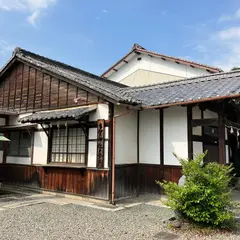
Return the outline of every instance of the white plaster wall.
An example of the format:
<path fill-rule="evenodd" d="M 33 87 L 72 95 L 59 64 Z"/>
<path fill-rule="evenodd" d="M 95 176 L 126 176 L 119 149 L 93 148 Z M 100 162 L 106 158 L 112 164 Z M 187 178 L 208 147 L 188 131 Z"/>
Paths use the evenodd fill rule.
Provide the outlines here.
<path fill-rule="evenodd" d="M 108 104 L 99 104 L 98 103 L 96 112 L 91 113 L 89 116 L 89 121 L 97 121 L 99 119 L 103 119 L 108 120 L 109 116 L 109 109 Z"/>
<path fill-rule="evenodd" d="M 218 114 L 209 110 L 205 110 L 203 113 L 203 115 L 204 119 L 213 118 L 218 118 Z"/>
<path fill-rule="evenodd" d="M 7 156 L 6 161 L 6 163 L 17 164 L 30 165 L 31 163 L 31 158 L 29 157 L 17 157 Z"/>
<path fill-rule="evenodd" d="M 96 160 L 97 148 L 97 143 L 96 141 L 92 141 L 88 143 L 88 163 L 87 167 L 97 168 L 96 167 L 96 162 L 97 158 Z"/>
<path fill-rule="evenodd" d="M 104 168 L 108 168 L 108 141 L 106 141 L 104 147 L 105 147 L 104 150 Z"/>
<path fill-rule="evenodd" d="M 89 128 L 89 137 L 88 135 L 89 140 L 91 140 L 95 139 L 96 141 L 97 137 L 97 128 Z"/>
<path fill-rule="evenodd" d="M 117 72 L 112 72 L 107 78 L 114 81 L 119 82 L 123 81 L 126 85 L 128 83 L 127 82 L 123 80 L 128 77 L 131 74 L 137 71 L 138 69 L 145 70 L 152 72 L 167 74 L 177 77 L 184 78 L 205 75 L 209 73 L 204 69 L 198 68 L 197 67 L 193 68 L 187 65 L 182 64 L 178 64 L 173 61 L 167 60 L 165 61 L 158 57 L 153 57 L 143 54 L 141 54 L 136 56 L 130 60 L 128 60 L 128 64 L 122 64 L 120 70 L 119 68 Z M 134 82 L 137 86 L 139 82 L 141 83 L 142 81 L 138 81 L 138 79 L 134 79 Z M 130 79 L 131 83 L 129 81 L 129 85 L 133 85 L 133 79 Z M 140 62 L 136 59 L 140 57 L 142 57 L 141 58 Z M 157 78 L 155 82 L 159 82 Z M 166 79 L 167 81 L 167 76 Z M 161 81 L 162 82 L 165 80 Z"/>
<path fill-rule="evenodd" d="M 47 164 L 48 145 L 48 138 L 45 132 L 43 131 L 39 131 L 34 133 L 34 138 L 33 155 L 33 164 Z"/>
<path fill-rule="evenodd" d="M 97 153 L 97 128 L 89 128 L 89 140 L 96 140 L 94 141 L 90 141 L 88 144 L 88 167 L 96 167 Z M 108 127 L 105 127 L 105 140 L 104 159 L 104 168 L 108 168 L 108 140 L 107 142 L 108 136 Z"/>
<path fill-rule="evenodd" d="M 185 107 L 181 107 L 177 106 L 179 107 L 172 107 L 165 109 L 164 110 L 164 164 L 167 165 L 180 165 L 180 164 L 177 159 L 173 156 L 173 152 L 177 154 L 180 157 L 187 158 L 188 156 L 188 152 L 187 119 L 187 108 Z"/>
<path fill-rule="evenodd" d="M 201 142 L 193 142 L 193 155 L 200 154 L 198 153 L 203 153 L 203 143 Z"/>
<path fill-rule="evenodd" d="M 24 113 L 26 114 L 21 114 L 17 116 L 16 115 L 10 116 L 9 117 L 9 125 L 21 125 L 19 124 L 24 125 L 18 121 L 19 119 L 30 115 L 33 113 Z"/>
<path fill-rule="evenodd" d="M 129 113 L 116 119 L 116 129 L 115 142 L 116 150 L 115 154 L 116 160 L 116 164 L 126 164 L 137 163 L 137 111 L 133 110 L 130 110 Z M 119 106 L 115 106 L 114 116 L 116 114 L 126 113 L 127 109 L 123 107 Z"/>
<path fill-rule="evenodd" d="M 228 165 L 229 161 L 229 146 L 227 144 L 225 148 L 226 152 L 226 162 Z"/>
<path fill-rule="evenodd" d="M 0 126 L 5 126 L 6 122 L 6 119 L 4 118 L 0 118 Z"/>
<path fill-rule="evenodd" d="M 160 164 L 160 125 L 159 110 L 145 110 L 140 112 L 139 125 L 139 163 L 158 164 Z"/>
<path fill-rule="evenodd" d="M 198 106 L 196 106 L 192 108 L 192 119 L 201 119 L 201 111 Z M 193 127 L 192 130 L 193 131 L 193 135 L 196 135 L 201 136 L 202 134 L 202 127 L 200 126 L 196 127 Z"/>
<path fill-rule="evenodd" d="M 3 151 L 0 151 L 0 163 L 3 163 Z"/>
<path fill-rule="evenodd" d="M 88 163 L 87 167 L 94 168 L 96 168 L 97 152 L 97 143 L 96 141 L 92 141 L 88 143 Z M 105 141 L 104 148 L 104 168 L 108 168 L 108 141 Z"/>

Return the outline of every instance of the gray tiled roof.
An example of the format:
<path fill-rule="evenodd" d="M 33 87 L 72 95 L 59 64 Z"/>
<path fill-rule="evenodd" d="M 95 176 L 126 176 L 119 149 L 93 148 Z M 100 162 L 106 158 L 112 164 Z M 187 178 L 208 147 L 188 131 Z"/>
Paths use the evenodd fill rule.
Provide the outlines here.
<path fill-rule="evenodd" d="M 231 71 L 233 72 L 220 73 L 202 76 L 187 79 L 171 82 L 159 84 L 145 86 L 139 87 L 130 87 L 124 90 L 125 94 L 130 95 L 132 99 L 136 99 L 141 102 L 143 107 L 165 105 L 178 103 L 180 104 L 188 102 L 205 100 L 210 100 L 215 98 L 224 97 L 233 97 L 240 93 L 240 71 Z"/>
<path fill-rule="evenodd" d="M 77 120 L 86 115 L 91 113 L 91 112 L 95 111 L 97 107 L 95 106 L 91 106 L 89 107 L 78 107 L 62 109 L 55 110 L 43 111 L 37 112 L 28 116 L 24 117 L 19 120 L 22 123 L 32 122 L 31 123 L 37 122 L 51 121 L 55 120 L 68 119 L 72 119 Z"/>
<path fill-rule="evenodd" d="M 124 103 L 132 100 L 122 96 L 121 90 L 127 86 L 122 84 L 105 79 L 90 73 L 57 61 L 47 58 L 25 50 L 20 48 L 16 48 L 14 52 L 14 56 L 15 56 L 21 60 L 28 62 L 36 66 L 46 70 L 74 82 L 75 83 L 80 84 L 102 95 L 107 99 L 114 100 L 116 102 L 120 102 Z"/>
<path fill-rule="evenodd" d="M 139 87 L 128 87 L 125 85 L 114 82 L 70 66 L 44 57 L 19 48 L 14 51 L 14 56 L 21 60 L 32 64 L 78 84 L 86 87 L 101 95 L 106 100 L 116 103 L 123 103 L 131 105 L 138 105 L 144 107 L 151 107 L 163 105 L 182 104 L 197 101 L 211 100 L 220 97 L 236 97 L 236 94 L 240 94 L 240 71 L 225 72 L 212 74 L 170 82 Z"/>

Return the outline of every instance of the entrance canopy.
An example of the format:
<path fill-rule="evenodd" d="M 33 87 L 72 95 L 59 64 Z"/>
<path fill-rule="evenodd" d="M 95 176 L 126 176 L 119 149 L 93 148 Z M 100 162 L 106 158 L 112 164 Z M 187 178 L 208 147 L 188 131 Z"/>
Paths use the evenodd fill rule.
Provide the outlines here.
<path fill-rule="evenodd" d="M 55 110 L 43 111 L 37 112 L 28 116 L 24 117 L 19 120 L 22 123 L 40 123 L 59 120 L 67 120 L 65 119 L 74 120 L 78 120 L 85 116 L 90 114 L 92 112 L 96 111 L 97 106 L 95 105 L 93 106 L 76 107 L 61 109 Z"/>

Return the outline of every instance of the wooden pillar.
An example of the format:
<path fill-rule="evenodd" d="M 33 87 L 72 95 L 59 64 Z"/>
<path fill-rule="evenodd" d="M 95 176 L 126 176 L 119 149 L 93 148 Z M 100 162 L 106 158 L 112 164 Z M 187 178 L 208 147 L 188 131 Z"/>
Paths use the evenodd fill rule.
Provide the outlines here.
<path fill-rule="evenodd" d="M 2 163 L 5 164 L 6 164 L 6 160 L 9 146 L 9 142 L 3 142 L 3 159 Z M 6 116 L 5 121 L 5 126 L 8 126 L 9 124 L 9 116 Z M 4 136 L 8 138 L 9 138 L 9 133 L 7 130 L 5 133 L 4 131 Z"/>
<path fill-rule="evenodd" d="M 140 142 L 140 132 L 139 134 L 140 128 L 140 112 L 138 109 L 137 120 L 137 177 L 136 188 L 137 196 L 139 196 L 140 192 L 140 169 L 139 162 L 140 150 L 139 146 Z"/>
<path fill-rule="evenodd" d="M 163 127 L 164 121 L 164 109 L 161 108 L 160 111 L 159 115 L 160 113 L 160 165 L 163 166 L 164 164 L 164 125 Z"/>
<path fill-rule="evenodd" d="M 192 133 L 192 106 L 187 106 L 187 121 L 188 137 L 188 157 L 189 159 L 193 159 L 193 148 Z"/>
<path fill-rule="evenodd" d="M 224 110 L 222 109 L 218 114 L 218 139 L 219 145 L 218 143 L 219 149 L 219 163 L 221 164 L 225 164 L 226 162 L 225 141 L 225 129 L 224 114 Z"/>
<path fill-rule="evenodd" d="M 114 109 L 114 105 L 111 103 L 109 103 L 109 128 L 108 135 L 108 167 L 109 168 L 108 175 L 108 199 L 111 200 L 112 188 L 112 161 L 113 139 L 113 123 Z"/>

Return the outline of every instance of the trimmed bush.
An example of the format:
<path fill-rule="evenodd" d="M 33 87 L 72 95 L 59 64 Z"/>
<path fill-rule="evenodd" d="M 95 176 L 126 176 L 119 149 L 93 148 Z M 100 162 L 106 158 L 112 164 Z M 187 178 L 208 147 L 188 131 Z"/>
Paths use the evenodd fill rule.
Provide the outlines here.
<path fill-rule="evenodd" d="M 166 204 L 182 216 L 182 217 L 195 223 L 213 226 L 223 228 L 227 228 L 233 225 L 234 221 L 234 215 L 232 211 L 231 191 L 229 185 L 232 178 L 231 171 L 232 173 L 232 166 L 224 166 L 217 163 L 209 163 L 204 166 L 203 161 L 206 153 L 195 155 L 195 160 L 184 159 L 177 157 L 182 166 L 182 173 L 186 178 L 184 186 L 180 186 L 175 183 L 163 181 L 164 182 L 156 182 L 163 187 L 168 198 Z"/>

